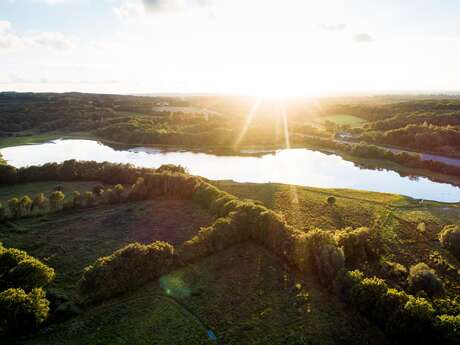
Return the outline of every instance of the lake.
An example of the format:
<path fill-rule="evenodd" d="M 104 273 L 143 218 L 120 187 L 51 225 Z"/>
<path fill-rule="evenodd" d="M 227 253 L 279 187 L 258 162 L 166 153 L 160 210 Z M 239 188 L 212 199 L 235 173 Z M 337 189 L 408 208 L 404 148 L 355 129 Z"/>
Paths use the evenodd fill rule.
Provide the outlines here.
<path fill-rule="evenodd" d="M 183 151 L 163 151 L 158 149 L 141 147 L 119 150 L 95 141 L 87 140 L 56 140 L 48 143 L 10 147 L 0 150 L 4 158 L 13 166 L 20 167 L 39 165 L 50 162 L 62 162 L 69 159 L 84 160 L 107 161 L 121 163 L 130 163 L 136 166 L 153 168 L 169 163 L 186 167 L 191 174 L 198 175 L 215 180 L 229 179 L 239 182 L 253 182 L 260 183 L 271 182 L 330 188 L 344 188 L 401 194 L 415 198 L 447 202 L 460 202 L 460 188 L 449 184 L 434 182 L 424 177 L 402 177 L 394 171 L 365 169 L 357 166 L 352 162 L 345 160 L 339 156 L 306 149 L 284 149 L 271 152 L 260 153 L 256 156 L 217 155 L 210 153 Z"/>

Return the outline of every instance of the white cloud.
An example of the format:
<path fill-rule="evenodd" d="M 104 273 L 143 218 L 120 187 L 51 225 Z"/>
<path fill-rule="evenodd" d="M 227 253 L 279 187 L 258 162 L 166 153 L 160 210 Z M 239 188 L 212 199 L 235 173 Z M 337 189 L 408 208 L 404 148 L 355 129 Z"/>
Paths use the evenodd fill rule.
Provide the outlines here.
<path fill-rule="evenodd" d="M 0 20 L 0 33 L 2 32 L 9 31 L 11 28 L 11 23 L 8 21 L 4 21 Z"/>
<path fill-rule="evenodd" d="M 370 35 L 366 33 L 361 33 L 354 35 L 353 38 L 354 41 L 360 43 L 368 43 L 374 41 L 373 37 Z"/>
<path fill-rule="evenodd" d="M 46 48 L 54 50 L 66 50 L 75 46 L 72 40 L 64 34 L 57 32 L 47 32 L 29 33 L 22 35 L 15 33 L 9 21 L 0 21 L 0 49 L 9 49 L 21 47 L 24 48 L 38 48 L 36 47 Z"/>
<path fill-rule="evenodd" d="M 347 25 L 345 24 L 341 23 L 339 24 L 321 24 L 319 25 L 320 29 L 327 31 L 344 31 L 347 27 Z"/>
<path fill-rule="evenodd" d="M 211 4 L 211 0 L 124 0 L 119 6 L 115 8 L 115 13 L 122 18 L 136 17 L 142 15 L 163 12 L 174 12 L 190 10 L 190 9 L 203 8 Z"/>
<path fill-rule="evenodd" d="M 32 44 L 37 46 L 49 48 L 57 50 L 66 50 L 71 48 L 75 45 L 70 39 L 61 33 L 57 32 L 42 32 L 30 38 Z"/>
<path fill-rule="evenodd" d="M 69 2 L 69 0 L 34 0 L 34 2 L 39 3 L 43 3 L 49 5 L 56 5 L 63 4 Z"/>

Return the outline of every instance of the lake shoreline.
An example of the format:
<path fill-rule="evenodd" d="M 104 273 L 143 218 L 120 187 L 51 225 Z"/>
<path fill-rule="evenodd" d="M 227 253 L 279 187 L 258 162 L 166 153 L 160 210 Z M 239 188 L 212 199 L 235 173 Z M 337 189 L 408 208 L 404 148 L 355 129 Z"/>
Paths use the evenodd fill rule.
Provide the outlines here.
<path fill-rule="evenodd" d="M 125 145 L 114 147 L 101 140 L 77 139 L 79 140 L 63 139 L 36 145 L 16 146 L 1 150 L 5 159 L 17 167 L 42 164 L 50 162 L 61 162 L 68 159 L 106 161 L 118 163 L 129 163 L 141 167 L 155 168 L 163 164 L 172 164 L 181 165 L 189 169 L 192 174 L 202 176 L 214 180 L 231 179 L 237 182 L 267 183 L 271 182 L 315 187 L 357 189 L 379 192 L 401 194 L 417 199 L 437 200 L 450 203 L 460 201 L 460 192 L 457 186 L 425 177 L 413 178 L 415 172 L 411 171 L 406 174 L 387 167 L 381 167 L 382 162 L 365 159 L 351 159 L 344 155 L 318 148 L 310 149 L 294 146 L 290 149 L 275 149 L 267 148 L 257 151 L 246 149 L 238 153 L 213 149 L 209 151 L 184 149 L 176 147 L 135 147 Z"/>

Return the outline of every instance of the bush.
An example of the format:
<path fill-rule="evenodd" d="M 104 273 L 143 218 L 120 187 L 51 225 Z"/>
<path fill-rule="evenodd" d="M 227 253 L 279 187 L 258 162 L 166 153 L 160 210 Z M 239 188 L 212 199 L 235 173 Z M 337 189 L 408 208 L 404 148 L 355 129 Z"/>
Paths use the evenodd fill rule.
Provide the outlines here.
<path fill-rule="evenodd" d="M 384 280 L 376 277 L 370 278 L 365 278 L 351 288 L 350 295 L 352 303 L 359 311 L 366 315 L 371 316 L 375 321 L 376 317 L 376 308 L 380 305 L 381 301 L 388 291 L 388 287 Z"/>
<path fill-rule="evenodd" d="M 109 298 L 135 288 L 168 272 L 174 267 L 176 260 L 176 256 L 173 245 L 163 242 L 154 242 L 148 245 L 144 245 L 137 243 L 130 244 L 116 251 L 110 256 L 100 258 L 92 265 L 85 268 L 83 275 L 78 284 L 78 290 L 80 295 L 88 302 L 93 302 Z"/>
<path fill-rule="evenodd" d="M 331 233 L 318 229 L 314 229 L 305 234 L 299 234 L 295 241 L 295 250 L 294 259 L 298 267 L 303 271 L 311 269 L 315 272 L 322 284 L 329 287 L 336 279 L 337 274 L 344 268 L 344 255 L 342 249 L 337 246 L 336 242 Z"/>
<path fill-rule="evenodd" d="M 49 310 L 49 303 L 43 290 L 39 288 L 34 289 L 28 294 L 22 289 L 17 289 L 11 288 L 0 293 L 0 332 L 12 335 L 24 335 L 36 329 L 45 321 L 48 316 Z"/>
<path fill-rule="evenodd" d="M 346 261 L 348 265 L 356 265 L 367 260 L 370 255 L 372 251 L 369 241 L 370 237 L 370 232 L 368 227 L 362 227 L 354 230 L 347 229 L 340 231 L 335 234 L 335 237 L 339 246 L 343 248 Z"/>
<path fill-rule="evenodd" d="M 36 208 L 35 207 L 41 210 L 45 209 L 46 208 L 48 204 L 48 200 L 44 194 L 45 193 L 40 193 L 36 195 L 33 201 L 33 203 L 32 208 Z"/>
<path fill-rule="evenodd" d="M 410 268 L 408 279 L 409 287 L 412 292 L 417 293 L 424 292 L 430 296 L 434 296 L 443 294 L 444 288 L 441 280 L 437 277 L 436 272 L 424 263 L 418 263 Z"/>
<path fill-rule="evenodd" d="M 453 225 L 449 225 L 444 227 L 440 234 L 439 239 L 442 245 L 446 248 L 455 256 L 460 259 L 460 226 Z"/>
<path fill-rule="evenodd" d="M 18 198 L 15 198 L 15 197 L 8 200 L 8 208 L 10 213 L 12 217 L 16 218 L 19 217 L 20 211 L 20 204 Z"/>
<path fill-rule="evenodd" d="M 54 270 L 33 257 L 29 257 L 19 262 L 18 264 L 7 272 L 2 275 L 2 282 L 6 282 L 8 288 L 12 287 L 19 288 L 29 291 L 36 287 L 43 287 L 49 284 L 54 279 L 55 275 Z"/>
<path fill-rule="evenodd" d="M 336 198 L 333 196 L 329 196 L 327 199 L 328 206 L 329 205 L 331 206 L 335 205 L 336 201 Z"/>
<path fill-rule="evenodd" d="M 157 168 L 156 171 L 158 173 L 162 173 L 167 172 L 174 173 L 187 174 L 188 172 L 185 168 L 179 165 L 169 164 L 164 164 Z"/>
<path fill-rule="evenodd" d="M 104 192 L 104 187 L 101 185 L 96 185 L 98 186 L 94 186 L 92 192 L 97 196 L 101 196 Z"/>
<path fill-rule="evenodd" d="M 460 343 L 460 314 L 455 315 L 441 315 L 436 317 L 435 324 L 435 328 L 437 333 L 439 337 L 438 344 L 444 344 L 442 345 L 452 344 L 452 345 Z"/>
<path fill-rule="evenodd" d="M 52 193 L 50 197 L 50 206 L 52 211 L 57 211 L 61 209 L 63 205 L 63 203 L 65 196 L 63 192 L 61 191 L 56 191 Z"/>
<path fill-rule="evenodd" d="M 86 205 L 88 207 L 94 206 L 95 202 L 95 197 L 93 193 L 93 192 L 88 191 L 84 193 L 85 206 Z"/>
<path fill-rule="evenodd" d="M 32 199 L 28 196 L 26 195 L 22 197 L 19 202 L 19 212 L 21 216 L 25 216 L 29 214 L 31 212 L 32 204 L 33 204 Z"/>
<path fill-rule="evenodd" d="M 83 205 L 83 197 L 79 191 L 74 191 L 72 194 L 72 199 L 73 207 L 75 208 L 82 207 Z"/>

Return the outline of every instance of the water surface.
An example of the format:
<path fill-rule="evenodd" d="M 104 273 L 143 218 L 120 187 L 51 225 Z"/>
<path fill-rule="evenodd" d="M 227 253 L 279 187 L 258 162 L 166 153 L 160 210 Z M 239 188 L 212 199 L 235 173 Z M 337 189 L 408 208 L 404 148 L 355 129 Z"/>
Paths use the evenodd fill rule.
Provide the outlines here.
<path fill-rule="evenodd" d="M 415 198 L 448 202 L 460 202 L 460 188 L 449 184 L 434 182 L 424 177 L 415 178 L 402 177 L 395 171 L 363 169 L 339 156 L 306 149 L 284 149 L 252 156 L 218 156 L 213 154 L 185 151 L 164 152 L 158 149 L 142 147 L 122 150 L 117 150 L 96 141 L 86 140 L 57 140 L 47 143 L 4 148 L 0 151 L 9 164 L 19 167 L 44 164 L 50 162 L 62 162 L 69 159 L 84 160 L 107 161 L 119 163 L 130 163 L 136 166 L 154 168 L 167 163 L 182 165 L 193 174 L 216 180 L 229 179 L 239 182 L 254 182 L 259 183 L 272 182 L 330 188 L 347 188 L 380 192 L 397 193 Z"/>

